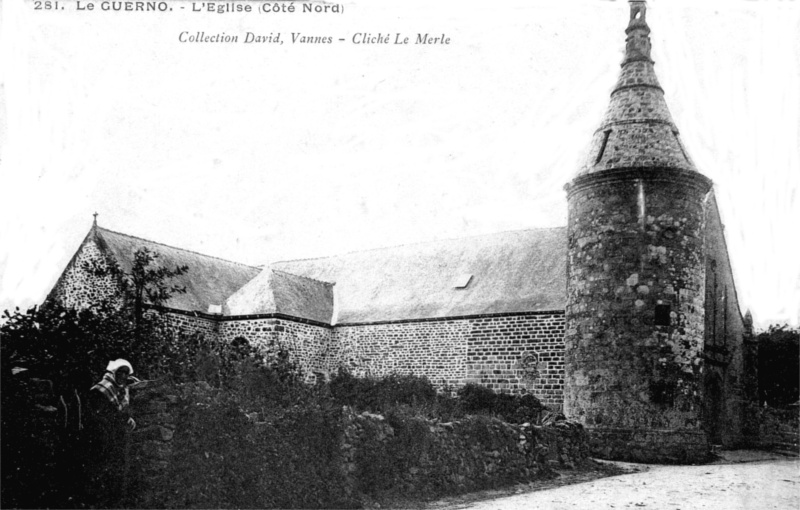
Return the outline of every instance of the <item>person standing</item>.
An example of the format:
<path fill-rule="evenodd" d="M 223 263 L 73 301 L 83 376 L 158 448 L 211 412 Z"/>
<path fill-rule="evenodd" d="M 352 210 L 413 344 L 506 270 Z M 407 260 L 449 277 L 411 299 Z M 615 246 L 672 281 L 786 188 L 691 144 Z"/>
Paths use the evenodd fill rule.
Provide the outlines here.
<path fill-rule="evenodd" d="M 126 360 L 120 359 L 109 362 L 103 378 L 90 389 L 90 407 L 99 410 L 107 411 L 107 405 L 102 405 L 98 401 L 106 401 L 127 419 L 126 423 L 132 431 L 136 426 L 135 422 L 129 415 L 130 396 L 129 387 L 132 378 L 133 370 L 133 366 Z M 91 401 L 95 401 L 96 405 L 92 406 Z"/>
<path fill-rule="evenodd" d="M 129 385 L 132 379 L 133 366 L 125 358 L 109 361 L 102 379 L 90 388 L 82 434 L 86 448 L 83 454 L 82 465 L 85 474 L 87 496 L 93 501 L 93 505 L 101 508 L 117 506 L 124 496 L 125 477 L 127 472 L 127 431 L 132 431 L 137 425 L 129 413 L 130 398 Z"/>

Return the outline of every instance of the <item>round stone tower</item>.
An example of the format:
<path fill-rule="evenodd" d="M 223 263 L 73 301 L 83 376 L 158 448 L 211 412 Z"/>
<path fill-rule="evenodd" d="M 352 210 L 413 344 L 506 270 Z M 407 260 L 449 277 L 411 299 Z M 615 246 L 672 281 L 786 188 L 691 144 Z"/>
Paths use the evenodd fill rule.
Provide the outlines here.
<path fill-rule="evenodd" d="M 662 462 L 689 462 L 706 458 L 709 444 L 702 428 L 702 358 L 704 330 L 704 202 L 712 182 L 698 172 L 685 151 L 654 72 L 645 2 L 631 1 L 625 53 L 618 82 L 613 89 L 607 113 L 593 137 L 588 156 L 575 178 L 566 187 L 569 205 L 565 355 L 565 415 L 583 423 L 589 430 L 595 454 L 605 458 Z"/>

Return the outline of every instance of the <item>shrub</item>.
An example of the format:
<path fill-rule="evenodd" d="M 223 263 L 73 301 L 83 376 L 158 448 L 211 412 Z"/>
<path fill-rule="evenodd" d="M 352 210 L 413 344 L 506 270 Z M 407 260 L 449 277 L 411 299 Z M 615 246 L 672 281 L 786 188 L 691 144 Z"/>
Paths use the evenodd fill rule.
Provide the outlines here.
<path fill-rule="evenodd" d="M 759 401 L 774 407 L 783 407 L 797 402 L 800 397 L 800 330 L 782 326 L 773 325 L 766 331 L 761 333 L 757 336 L 758 344 L 758 371 Z"/>
<path fill-rule="evenodd" d="M 505 469 L 501 472 L 487 471 L 485 452 L 517 450 L 516 435 L 499 425 L 497 420 L 486 415 L 466 416 L 457 423 L 446 425 L 454 432 L 444 435 L 432 428 L 431 422 L 415 414 L 409 414 L 414 408 L 399 406 L 386 413 L 384 421 L 369 419 L 359 421 L 361 444 L 355 455 L 357 491 L 372 498 L 405 501 L 418 498 L 429 498 L 494 487 L 524 480 L 529 476 L 525 469 Z"/>
<path fill-rule="evenodd" d="M 495 415 L 510 423 L 540 422 L 542 411 L 546 409 L 535 396 L 529 394 L 523 395 L 498 394 L 489 388 L 474 383 L 470 383 L 458 390 L 457 394 L 465 412 L 473 414 L 488 414 Z"/>
<path fill-rule="evenodd" d="M 385 495 L 404 496 L 427 496 L 439 493 L 431 487 L 438 484 L 432 478 L 423 483 L 418 483 L 411 486 L 406 482 L 408 472 L 413 469 L 420 469 L 423 464 L 432 472 L 439 462 L 446 457 L 445 452 L 441 452 L 429 428 L 429 421 L 413 413 L 412 408 L 408 406 L 397 406 L 387 412 L 385 418 L 392 431 L 388 434 L 383 422 L 368 420 L 361 422 L 363 429 L 360 447 L 355 454 L 357 489 L 359 493 L 378 498 Z M 449 466 L 441 465 L 445 471 Z"/>
<path fill-rule="evenodd" d="M 438 393 L 427 378 L 411 375 L 400 375 L 394 374 L 380 378 L 358 378 L 345 371 L 341 370 L 330 382 L 330 393 L 339 404 L 350 406 L 358 410 L 384 414 L 401 408 L 405 414 L 445 421 L 460 419 L 470 414 L 480 414 L 497 416 L 511 423 L 539 422 L 543 411 L 546 409 L 536 397 L 528 394 L 524 395 L 499 394 L 487 387 L 472 383 L 466 385 L 458 390 L 455 398 L 450 396 L 452 392 L 444 391 Z"/>
<path fill-rule="evenodd" d="M 466 411 L 473 413 L 495 409 L 497 395 L 490 389 L 486 387 L 472 383 L 471 382 L 458 390 L 457 395 L 459 399 L 462 403 Z"/>
<path fill-rule="evenodd" d="M 330 383 L 330 392 L 334 399 L 341 404 L 373 412 L 383 412 L 392 407 L 403 404 L 412 406 L 426 403 L 430 404 L 437 401 L 437 391 L 426 377 L 393 374 L 380 378 L 356 378 L 346 371 L 340 370 L 337 375 L 333 377 Z"/>
<path fill-rule="evenodd" d="M 355 505 L 345 493 L 339 446 L 341 439 L 341 408 L 330 399 L 312 391 L 298 392 L 294 405 L 272 408 L 265 420 L 254 423 L 247 418 L 245 410 L 257 409 L 265 402 L 263 398 L 246 390 L 206 389 L 191 386 L 181 400 L 181 410 L 176 421 L 176 431 L 169 471 L 164 478 L 161 506 L 187 508 L 341 508 Z"/>

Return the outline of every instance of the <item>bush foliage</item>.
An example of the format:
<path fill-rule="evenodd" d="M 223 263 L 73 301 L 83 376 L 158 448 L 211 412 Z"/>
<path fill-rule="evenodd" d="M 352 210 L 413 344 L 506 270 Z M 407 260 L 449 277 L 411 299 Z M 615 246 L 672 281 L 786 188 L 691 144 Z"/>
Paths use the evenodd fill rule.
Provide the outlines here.
<path fill-rule="evenodd" d="M 759 380 L 759 400 L 773 407 L 783 407 L 797 402 L 800 397 L 800 330 L 790 328 L 786 326 L 777 326 L 773 325 L 766 331 L 757 335 L 759 354 L 758 376 Z"/>
<path fill-rule="evenodd" d="M 403 375 L 393 374 L 380 378 L 369 377 L 363 378 L 355 377 L 345 370 L 341 370 L 330 381 L 330 393 L 338 402 L 363 411 L 382 412 L 398 405 L 416 405 L 429 404 L 435 402 L 437 398 L 437 391 L 427 378 L 410 375 Z"/>
<path fill-rule="evenodd" d="M 539 422 L 545 408 L 537 398 L 530 394 L 522 395 L 499 394 L 486 387 L 470 383 L 458 390 L 458 398 L 466 414 L 488 414 L 496 416 L 510 423 Z"/>
<path fill-rule="evenodd" d="M 276 403 L 271 397 L 261 398 L 279 389 L 275 387 L 261 396 L 245 391 L 215 390 L 211 392 L 189 385 L 181 400 L 181 410 L 176 419 L 176 435 L 169 470 L 159 487 L 162 492 L 159 506 L 174 508 L 336 508 L 353 507 L 354 503 L 344 491 L 343 473 L 339 471 L 340 461 L 341 409 L 312 389 L 295 387 L 294 403 L 283 407 L 271 407 L 261 422 L 253 423 L 246 415 L 242 406 L 258 409 Z M 242 373 L 253 375 L 253 371 L 246 370 Z M 270 371 L 269 367 L 255 370 Z"/>
<path fill-rule="evenodd" d="M 413 375 L 402 375 L 394 374 L 380 378 L 358 378 L 341 369 L 330 382 L 330 393 L 340 404 L 350 406 L 357 410 L 383 414 L 401 410 L 406 414 L 444 421 L 449 421 L 462 418 L 468 415 L 485 415 L 498 417 L 510 423 L 539 422 L 545 408 L 534 395 L 521 395 L 499 394 L 488 388 L 474 383 L 469 383 L 458 390 L 453 397 L 451 390 L 438 391 L 427 378 Z"/>

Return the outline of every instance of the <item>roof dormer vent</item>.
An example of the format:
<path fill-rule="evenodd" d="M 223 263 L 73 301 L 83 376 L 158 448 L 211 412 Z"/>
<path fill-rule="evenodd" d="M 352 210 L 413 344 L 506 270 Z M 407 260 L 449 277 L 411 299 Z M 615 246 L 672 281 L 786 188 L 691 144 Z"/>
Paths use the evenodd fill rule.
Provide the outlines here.
<path fill-rule="evenodd" d="M 453 287 L 456 289 L 464 289 L 468 286 L 472 279 L 473 275 L 468 273 L 460 275 L 455 279 Z"/>

